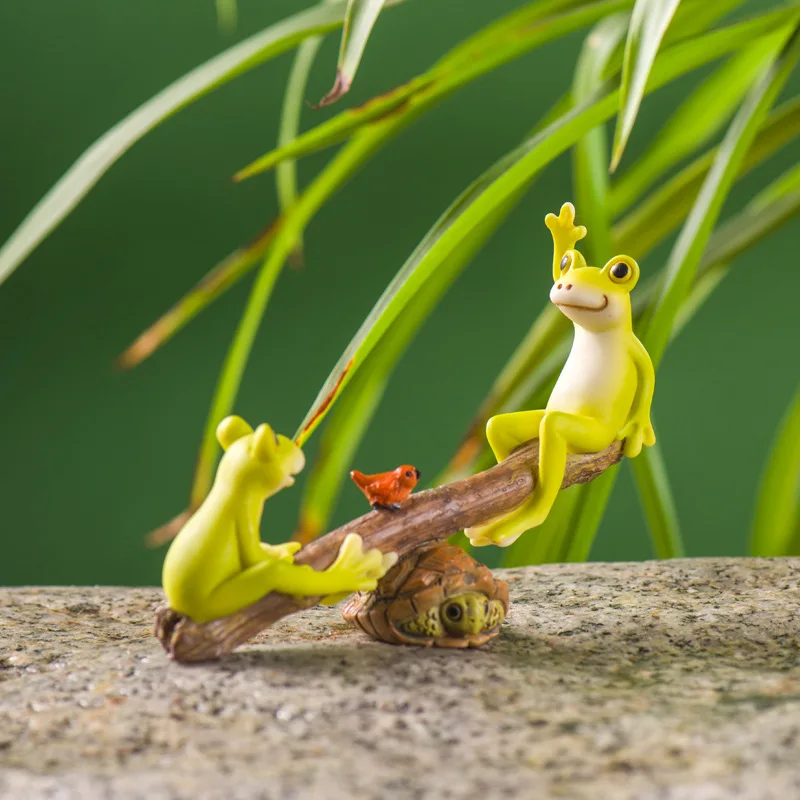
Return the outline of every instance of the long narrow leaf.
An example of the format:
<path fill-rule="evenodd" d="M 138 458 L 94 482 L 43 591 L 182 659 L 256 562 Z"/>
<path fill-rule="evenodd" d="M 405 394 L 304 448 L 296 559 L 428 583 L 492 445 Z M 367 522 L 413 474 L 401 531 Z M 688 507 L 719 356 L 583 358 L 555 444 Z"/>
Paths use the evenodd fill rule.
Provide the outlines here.
<path fill-rule="evenodd" d="M 660 447 L 657 443 L 652 446 L 644 448 L 638 457 L 631 461 L 639 497 L 648 526 L 656 557 L 661 559 L 681 557 L 685 555 L 685 548 L 682 541 L 677 511 Z"/>
<path fill-rule="evenodd" d="M 643 156 L 616 182 L 611 192 L 610 202 L 613 214 L 617 215 L 634 204 L 660 176 L 686 156 L 702 147 L 731 117 L 742 98 L 780 42 L 781 33 L 763 37 L 741 52 L 734 55 L 695 89 L 683 102 L 658 133 Z"/>
<path fill-rule="evenodd" d="M 611 167 L 611 171 L 615 170 L 621 158 L 635 121 L 641 101 L 644 95 L 648 78 L 663 38 L 681 0 L 636 0 L 632 14 L 625 49 L 619 105 L 619 118 L 615 131 Z"/>
<path fill-rule="evenodd" d="M 218 27 L 224 32 L 229 33 L 236 29 L 238 21 L 238 5 L 237 0 L 216 0 L 216 7 Z"/>
<path fill-rule="evenodd" d="M 545 521 L 533 531 L 521 537 L 503 552 L 502 567 L 514 567 L 550 563 L 560 560 L 560 550 L 572 520 L 576 505 L 580 495 L 581 486 L 573 486 L 560 492 Z"/>
<path fill-rule="evenodd" d="M 643 201 L 630 213 L 615 225 L 612 231 L 613 250 L 617 252 L 630 252 L 638 255 L 647 252 L 677 227 L 686 216 L 702 186 L 720 148 L 715 147 L 691 163 Z M 737 177 L 740 177 L 765 160 L 800 134 L 800 97 L 795 97 L 775 109 L 761 127 L 741 166 Z"/>
<path fill-rule="evenodd" d="M 618 91 L 611 91 L 600 99 L 578 107 L 507 155 L 474 182 L 443 216 L 391 282 L 335 366 L 297 432 L 296 437 L 301 443 L 312 433 L 363 361 L 391 323 L 402 311 L 421 284 L 425 282 L 468 230 L 496 205 L 528 184 L 540 169 L 570 146 L 587 131 L 599 124 L 613 113 L 618 96 Z M 711 61 L 774 28 L 776 24 L 792 18 L 784 13 L 763 16 L 721 29 L 665 50 L 653 69 L 647 91 L 651 91 L 700 65 Z"/>
<path fill-rule="evenodd" d="M 323 40 L 322 36 L 314 36 L 305 40 L 298 47 L 285 90 L 278 136 L 278 147 L 284 147 L 297 138 L 308 77 L 316 55 Z M 280 213 L 285 214 L 295 204 L 298 195 L 297 180 L 297 166 L 295 161 L 290 159 L 279 164 L 276 169 L 276 186 Z M 303 258 L 302 254 L 303 248 L 302 236 L 299 236 L 292 258 L 297 263 L 302 263 Z"/>
<path fill-rule="evenodd" d="M 666 264 L 659 294 L 654 303 L 652 312 L 645 322 L 642 339 L 655 365 L 659 363 L 670 337 L 672 328 L 680 306 L 688 293 L 709 238 L 721 211 L 724 201 L 761 124 L 800 57 L 800 35 L 795 27 L 785 48 L 751 90 L 736 115 L 715 157 L 713 164 Z"/>
<path fill-rule="evenodd" d="M 688 295 L 704 250 L 725 200 L 743 159 L 758 129 L 800 56 L 800 36 L 795 28 L 788 45 L 761 80 L 753 87 L 732 123 L 666 265 L 660 291 L 654 301 L 654 312 L 648 317 L 641 337 L 650 354 L 656 369 L 671 336 L 680 307 Z M 615 483 L 617 472 L 614 468 L 588 486 L 580 522 L 575 528 L 567 560 L 586 560 Z M 677 534 L 677 525 L 665 531 L 650 527 L 654 536 Z M 645 494 L 649 488 L 640 482 L 640 490 L 644 487 L 643 502 L 653 501 L 655 494 Z M 640 476 L 643 482 L 647 476 L 645 467 Z M 670 513 L 662 508 L 662 515 Z M 659 541 L 659 547 L 667 543 Z"/>
<path fill-rule="evenodd" d="M 607 168 L 608 150 L 605 127 L 601 124 L 589 132 L 576 143 L 573 149 L 573 180 L 576 201 L 581 212 L 582 222 L 590 232 L 585 244 L 589 263 L 602 264 L 610 253 L 610 216 L 608 202 L 609 180 Z M 575 103 L 582 103 L 595 94 L 602 86 L 607 65 L 624 39 L 629 19 L 628 14 L 616 14 L 608 17 L 596 26 L 586 39 L 577 63 L 573 84 L 573 96 Z"/>
<path fill-rule="evenodd" d="M 462 443 L 440 478 L 440 482 L 447 482 L 473 473 L 479 460 L 488 453 L 484 432 L 486 423 L 493 414 L 531 407 L 532 396 L 541 395 L 560 370 L 568 352 L 570 323 L 553 305 L 548 303 L 499 375 L 470 425 Z M 697 278 L 689 296 L 682 305 L 673 330 L 673 338 L 694 315 L 705 300 L 727 273 L 730 262 L 794 216 L 800 211 L 800 165 L 781 177 L 753 198 L 744 210 L 716 229 L 709 242 L 697 272 Z M 634 320 L 638 321 L 654 294 L 656 286 L 652 279 L 638 288 L 634 300 Z M 626 252 L 635 252 L 638 258 L 647 253 L 623 247 Z"/>
<path fill-rule="evenodd" d="M 119 357 L 118 364 L 123 370 L 135 367 L 151 355 L 202 310 L 234 284 L 263 258 L 276 233 L 276 225 L 271 225 L 266 228 L 250 243 L 235 251 L 216 266 L 182 299 L 140 335 L 136 339 Z"/>
<path fill-rule="evenodd" d="M 752 555 L 765 557 L 798 555 L 795 531 L 800 521 L 800 386 L 796 392 L 780 424 L 766 464 L 759 490 L 749 549 Z"/>
<path fill-rule="evenodd" d="M 616 482 L 620 465 L 618 464 L 608 469 L 601 475 L 590 483 L 578 488 L 580 492 L 562 551 L 557 560 L 567 562 L 583 562 L 588 561 L 594 541 L 603 518 L 605 510 Z"/>
<path fill-rule="evenodd" d="M 349 91 L 372 29 L 384 5 L 384 0 L 348 0 L 348 4 L 343 27 L 336 77 L 332 90 L 321 99 L 319 107 L 334 103 Z"/>
<path fill-rule="evenodd" d="M 0 250 L 0 284 L 4 281 L 43 239 L 62 221 L 114 163 L 137 141 L 162 122 L 183 108 L 223 84 L 293 47 L 308 36 L 333 30 L 342 22 L 346 3 L 342 0 L 308 9 L 284 20 L 247 39 L 201 65 L 167 87 L 130 114 L 101 137 L 82 155 L 32 210 Z M 393 5 L 403 0 L 387 0 Z"/>
<path fill-rule="evenodd" d="M 457 89 L 542 44 L 593 23 L 607 14 L 631 5 L 632 0 L 598 0 L 591 2 L 576 0 L 538 0 L 519 12 L 509 15 L 514 25 L 490 26 L 491 34 L 480 33 L 470 39 L 466 51 L 472 55 L 466 58 L 463 43 L 457 49 L 460 55 L 448 54 L 429 70 L 391 91 L 376 97 L 359 107 L 347 110 L 303 134 L 287 146 L 267 153 L 238 171 L 234 176 L 236 181 L 247 179 L 272 168 L 285 158 L 297 158 L 333 145 L 347 138 L 370 123 L 380 122 L 390 115 L 399 115 L 408 120 L 415 119 Z"/>
<path fill-rule="evenodd" d="M 328 421 L 320 446 L 320 453 L 308 482 L 301 508 L 300 519 L 295 537 L 306 543 L 325 530 L 353 456 L 363 437 L 379 404 L 395 366 L 456 276 L 477 253 L 514 206 L 518 198 L 512 198 L 475 228 L 432 279 L 416 296 L 407 313 L 398 318 L 368 358 Z"/>

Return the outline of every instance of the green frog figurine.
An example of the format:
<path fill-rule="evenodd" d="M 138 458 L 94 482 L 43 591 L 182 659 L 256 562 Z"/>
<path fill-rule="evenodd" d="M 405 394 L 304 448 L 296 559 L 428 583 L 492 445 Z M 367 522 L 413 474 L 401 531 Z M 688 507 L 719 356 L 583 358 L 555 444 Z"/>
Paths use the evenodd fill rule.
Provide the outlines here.
<path fill-rule="evenodd" d="M 521 444 L 538 438 L 540 446 L 537 478 L 531 498 L 505 516 L 465 531 L 472 544 L 508 546 L 528 530 L 544 522 L 556 498 L 564 477 L 567 453 L 597 453 L 616 441 L 623 440 L 623 454 L 631 459 L 639 454 L 643 446 L 656 443 L 650 415 L 655 379 L 653 365 L 645 348 L 633 333 L 630 294 L 639 279 L 640 270 L 635 260 L 626 254 L 613 257 L 601 268 L 588 266 L 574 245 L 587 234 L 585 226 L 575 226 L 575 208 L 566 202 L 558 215 L 548 214 L 544 221 L 552 234 L 554 244 L 552 301 L 574 324 L 574 338 L 571 351 L 545 409 L 502 414 L 489 419 L 486 437 L 499 463 Z"/>
<path fill-rule="evenodd" d="M 395 553 L 385 555 L 375 548 L 364 552 L 360 535 L 350 534 L 344 539 L 334 563 L 323 572 L 294 562 L 294 554 L 302 545 L 294 542 L 273 546 L 260 541 L 260 521 L 265 500 L 291 484 L 305 465 L 304 453 L 293 441 L 276 433 L 265 423 L 255 430 L 239 416 L 228 416 L 217 427 L 217 437 L 224 450 L 211 491 L 174 540 L 164 561 L 162 579 L 167 601 L 172 609 L 200 623 L 230 615 L 274 591 L 296 596 L 323 596 L 323 603 L 335 602 L 354 592 L 374 590 L 378 581 L 397 560 Z"/>

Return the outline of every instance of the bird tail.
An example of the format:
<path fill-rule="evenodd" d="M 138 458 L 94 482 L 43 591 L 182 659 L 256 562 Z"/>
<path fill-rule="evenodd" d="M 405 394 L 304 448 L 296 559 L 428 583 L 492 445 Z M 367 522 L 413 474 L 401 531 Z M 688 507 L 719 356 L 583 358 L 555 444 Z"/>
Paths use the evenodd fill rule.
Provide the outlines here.
<path fill-rule="evenodd" d="M 362 473 L 357 470 L 352 470 L 350 473 L 350 477 L 356 485 L 363 489 L 367 485 L 368 481 L 368 476 Z"/>

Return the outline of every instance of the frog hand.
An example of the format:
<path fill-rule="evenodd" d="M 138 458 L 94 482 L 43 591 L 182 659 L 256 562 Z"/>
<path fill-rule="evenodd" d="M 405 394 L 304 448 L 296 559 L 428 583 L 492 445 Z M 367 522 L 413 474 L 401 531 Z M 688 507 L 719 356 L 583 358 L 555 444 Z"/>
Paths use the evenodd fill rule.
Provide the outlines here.
<path fill-rule="evenodd" d="M 358 534 L 348 534 L 341 544 L 337 558 L 325 572 L 341 580 L 342 590 L 323 597 L 321 603 L 325 605 L 333 605 L 356 591 L 371 591 L 375 589 L 378 581 L 397 561 L 397 553 L 384 554 L 378 549 L 363 550 L 363 541 Z"/>
<path fill-rule="evenodd" d="M 627 423 L 617 437 L 617 440 L 623 440 L 623 455 L 628 458 L 633 458 L 639 455 L 643 445 L 652 446 L 656 440 L 654 430 L 648 417 L 643 420 L 637 419 L 633 419 Z"/>
<path fill-rule="evenodd" d="M 261 547 L 266 557 L 271 560 L 293 563 L 294 559 L 294 555 L 303 545 L 299 542 L 292 542 L 276 545 L 271 545 L 262 542 Z"/>
<path fill-rule="evenodd" d="M 561 253 L 574 248 L 575 244 L 586 236 L 587 232 L 585 226 L 574 224 L 575 218 L 575 209 L 572 203 L 564 203 L 561 208 L 558 216 L 549 212 L 545 218 L 545 224 L 550 230 L 557 250 Z"/>

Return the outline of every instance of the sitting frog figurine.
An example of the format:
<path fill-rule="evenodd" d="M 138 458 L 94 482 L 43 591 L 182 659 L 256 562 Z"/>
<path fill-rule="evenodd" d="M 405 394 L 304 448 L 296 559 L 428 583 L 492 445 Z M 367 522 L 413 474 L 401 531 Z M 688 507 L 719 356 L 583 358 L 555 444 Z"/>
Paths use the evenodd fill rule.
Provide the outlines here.
<path fill-rule="evenodd" d="M 554 245 L 552 301 L 574 324 L 574 338 L 571 351 L 545 409 L 502 414 L 492 417 L 487 423 L 487 439 L 499 463 L 522 443 L 538 438 L 540 443 L 538 474 L 532 496 L 508 515 L 464 531 L 473 545 L 510 545 L 524 532 L 541 524 L 547 517 L 563 481 L 567 454 L 599 452 L 618 440 L 624 440 L 623 454 L 631 459 L 639 454 L 643 446 L 656 443 L 650 415 L 655 378 L 651 358 L 632 330 L 630 293 L 639 279 L 639 268 L 635 260 L 625 254 L 613 257 L 601 268 L 587 266 L 584 258 L 574 247 L 586 234 L 586 227 L 574 225 L 575 209 L 571 203 L 565 203 L 557 216 L 548 213 L 545 223 L 552 233 Z"/>
<path fill-rule="evenodd" d="M 262 424 L 255 430 L 239 416 L 228 416 L 217 427 L 217 438 L 225 451 L 219 465 L 212 489 L 202 504 L 174 539 L 163 564 L 163 586 L 170 608 L 201 623 L 229 615 L 251 604 L 272 591 L 298 596 L 323 596 L 323 602 L 333 603 L 354 592 L 375 590 L 378 581 L 397 560 L 395 553 L 385 555 L 376 549 L 363 552 L 361 536 L 349 534 L 341 544 L 337 558 L 324 572 L 294 562 L 294 553 L 302 546 L 298 541 L 274 546 L 261 542 L 259 531 L 263 505 L 266 499 L 294 483 L 294 476 L 304 468 L 305 460 L 302 450 L 287 437 L 276 435 L 269 425 Z"/>

